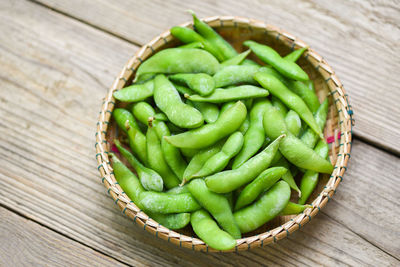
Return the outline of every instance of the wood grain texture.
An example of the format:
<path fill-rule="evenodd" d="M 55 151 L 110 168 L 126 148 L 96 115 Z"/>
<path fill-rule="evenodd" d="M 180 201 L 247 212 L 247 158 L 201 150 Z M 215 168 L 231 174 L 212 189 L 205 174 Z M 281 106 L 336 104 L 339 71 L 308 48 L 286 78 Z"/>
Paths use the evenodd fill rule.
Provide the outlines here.
<path fill-rule="evenodd" d="M 119 262 L 61 235 L 38 224 L 22 217 L 0 206 L 0 266 L 95 266 L 127 266 Z"/>
<path fill-rule="evenodd" d="M 370 265 L 379 266 L 400 264 L 396 258 L 398 245 L 395 227 L 390 228 L 393 221 L 393 203 L 398 190 L 393 186 L 398 170 L 398 159 L 360 142 L 355 143 L 352 157 L 364 159 L 358 161 L 355 168 L 347 173 L 334 201 L 308 225 L 285 240 L 275 245 L 242 253 L 222 254 L 197 253 L 183 249 L 156 238 L 136 226 L 121 214 L 105 191 L 97 172 L 94 156 L 94 139 L 95 125 L 102 98 L 123 64 L 138 48 L 117 38 L 30 2 L 22 1 L 0 1 L 1 33 L 5 36 L 0 43 L 0 119 L 0 170 L 1 204 L 14 209 L 25 216 L 105 254 L 131 265 L 213 265 L 218 266 L 263 264 L 268 265 Z M 387 171 L 378 188 L 383 193 L 375 193 L 376 188 L 362 184 L 380 176 L 383 162 Z M 354 208 L 367 222 L 361 230 L 352 212 Z M 371 209 L 378 201 L 384 208 L 370 215 Z M 341 212 L 347 212 L 349 218 L 343 219 Z M 389 192 L 393 197 L 388 196 L 383 192 Z M 388 236 L 392 230 L 393 237 Z"/>
<path fill-rule="evenodd" d="M 261 20 L 284 29 L 306 42 L 326 59 L 336 72 L 350 96 L 351 105 L 354 109 L 356 122 L 355 133 L 360 137 L 395 153 L 400 156 L 400 106 L 398 102 L 400 98 L 399 84 L 400 76 L 394 74 L 400 67 L 400 27 L 400 10 L 398 1 L 335 1 L 334 5 L 329 0 L 319 1 L 281 1 L 277 0 L 269 1 L 231 1 L 227 0 L 217 1 L 181 1 L 177 0 L 167 1 L 158 0 L 148 1 L 114 1 L 100 0 L 88 1 L 72 0 L 68 1 L 46 0 L 35 0 L 46 5 L 140 45 L 145 44 L 155 36 L 174 25 L 182 23 L 191 19 L 185 10 L 193 9 L 200 17 L 218 15 L 232 15 L 248 17 Z"/>

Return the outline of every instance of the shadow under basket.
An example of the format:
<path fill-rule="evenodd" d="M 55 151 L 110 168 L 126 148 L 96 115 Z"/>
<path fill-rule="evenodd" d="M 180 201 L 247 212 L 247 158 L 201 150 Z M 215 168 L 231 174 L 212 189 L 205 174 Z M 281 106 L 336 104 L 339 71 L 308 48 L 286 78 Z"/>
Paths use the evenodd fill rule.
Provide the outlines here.
<path fill-rule="evenodd" d="M 342 180 L 350 155 L 352 141 L 353 113 L 343 86 L 332 69 L 322 57 L 309 47 L 298 61 L 299 65 L 305 70 L 314 82 L 317 94 L 321 102 L 328 96 L 330 106 L 326 126 L 323 132 L 330 147 L 329 158 L 335 166 L 333 174 L 320 176 L 319 183 L 307 202 L 312 202 L 313 207 L 307 209 L 299 215 L 278 217 L 256 230 L 246 234 L 242 238 L 237 240 L 237 246 L 232 251 L 246 250 L 256 247 L 261 247 L 284 238 L 292 233 L 310 221 L 326 204 L 334 194 L 338 185 Z M 125 215 L 132 219 L 140 226 L 157 237 L 166 240 L 179 246 L 198 251 L 216 252 L 217 250 L 210 248 L 201 240 L 196 237 L 190 226 L 177 231 L 173 231 L 161 225 L 149 217 L 134 204 L 123 192 L 115 179 L 109 159 L 108 152 L 112 146 L 112 142 L 116 132 L 116 126 L 111 117 L 112 112 L 116 105 L 120 106 L 113 97 L 113 92 L 131 84 L 138 66 L 145 60 L 160 50 L 182 44 L 166 31 L 145 45 L 130 59 L 116 79 L 104 100 L 97 125 L 96 140 L 96 157 L 101 180 L 116 203 Z M 204 21 L 214 28 L 239 51 L 243 51 L 247 49 L 241 44 L 248 39 L 267 44 L 277 50 L 281 55 L 285 55 L 295 49 L 307 46 L 304 42 L 284 31 L 263 22 L 240 17 L 227 16 L 221 17 L 217 16 L 205 18 Z M 180 25 L 192 28 L 192 22 Z M 258 61 L 256 58 L 249 56 L 254 60 Z M 293 193 L 292 199 L 296 198 Z"/>

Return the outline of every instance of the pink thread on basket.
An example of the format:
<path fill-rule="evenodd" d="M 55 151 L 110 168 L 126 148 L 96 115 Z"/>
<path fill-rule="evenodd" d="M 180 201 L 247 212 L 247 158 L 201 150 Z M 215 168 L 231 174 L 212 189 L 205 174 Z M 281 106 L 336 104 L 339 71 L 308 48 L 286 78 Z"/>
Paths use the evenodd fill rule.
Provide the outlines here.
<path fill-rule="evenodd" d="M 334 136 L 330 136 L 326 138 L 327 143 L 331 143 L 335 142 L 335 138 Z M 339 130 L 337 137 L 338 140 L 342 139 L 341 138 L 341 133 Z"/>
<path fill-rule="evenodd" d="M 119 153 L 119 151 L 114 143 L 111 148 L 111 151 L 115 153 Z"/>

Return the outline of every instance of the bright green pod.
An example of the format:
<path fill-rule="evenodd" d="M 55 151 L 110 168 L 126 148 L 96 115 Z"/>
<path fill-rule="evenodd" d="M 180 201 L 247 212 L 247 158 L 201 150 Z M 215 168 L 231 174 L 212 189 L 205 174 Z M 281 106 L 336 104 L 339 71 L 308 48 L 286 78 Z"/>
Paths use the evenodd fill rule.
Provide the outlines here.
<path fill-rule="evenodd" d="M 134 153 L 140 160 L 143 164 L 147 164 L 147 160 L 146 137 L 141 131 L 141 130 L 135 127 L 130 127 L 128 123 L 126 125 L 127 129 L 127 133 L 129 140 L 129 144 L 131 149 Z"/>
<path fill-rule="evenodd" d="M 210 146 L 215 143 L 237 130 L 243 122 L 246 116 L 247 112 L 245 105 L 239 100 L 235 105 L 223 112 L 214 123 L 207 124 L 195 129 L 179 134 L 172 136 L 165 136 L 164 138 L 171 144 L 177 147 L 200 149 Z"/>
<path fill-rule="evenodd" d="M 261 65 L 250 59 L 244 59 L 241 64 L 242 65 L 249 65 L 261 67 Z"/>
<path fill-rule="evenodd" d="M 318 109 L 320 105 L 319 99 L 314 91 L 310 90 L 308 86 L 303 82 L 297 81 L 290 81 L 288 82 L 287 83 L 287 87 L 296 94 L 301 97 L 301 98 L 308 107 L 312 113 L 315 113 Z"/>
<path fill-rule="evenodd" d="M 188 193 L 190 192 L 187 186 L 188 185 L 184 185 L 182 186 L 177 186 L 168 190 L 168 191 L 165 192 L 168 194 L 175 194 Z"/>
<path fill-rule="evenodd" d="M 188 184 L 189 190 L 193 196 L 198 202 L 201 206 L 211 213 L 221 227 L 233 237 L 237 239 L 241 238 L 241 234 L 236 222 L 235 221 L 228 201 L 224 195 L 218 194 L 210 191 L 205 184 L 204 180 L 200 179 L 194 179 Z"/>
<path fill-rule="evenodd" d="M 172 82 L 183 84 L 187 86 L 192 90 L 202 96 L 206 96 L 211 94 L 214 90 L 216 86 L 215 87 L 215 82 L 213 77 L 207 74 L 203 73 L 180 73 L 178 74 L 172 75 L 168 77 Z"/>
<path fill-rule="evenodd" d="M 198 149 L 182 148 L 180 148 L 181 153 L 188 159 L 192 159 L 199 151 Z"/>
<path fill-rule="evenodd" d="M 285 208 L 281 211 L 279 215 L 281 216 L 292 215 L 296 215 L 302 212 L 307 208 L 312 208 L 312 206 L 310 205 L 303 205 L 291 202 L 288 202 L 288 203 Z"/>
<path fill-rule="evenodd" d="M 193 102 L 189 100 L 187 100 L 186 104 L 191 105 L 192 105 L 197 109 L 200 111 L 203 116 L 205 121 L 208 123 L 213 123 L 218 119 L 219 115 L 220 112 L 218 107 L 216 104 L 204 102 Z"/>
<path fill-rule="evenodd" d="M 195 93 L 194 91 L 185 86 L 175 83 L 173 83 L 173 85 L 178 92 L 183 95 L 194 95 Z"/>
<path fill-rule="evenodd" d="M 129 163 L 135 170 L 139 177 L 140 181 L 142 185 L 146 190 L 159 191 L 159 192 L 163 190 L 163 179 L 158 173 L 151 169 L 147 168 L 136 159 L 128 150 L 124 148 L 118 140 L 114 140 L 114 143 L 121 154 Z"/>
<path fill-rule="evenodd" d="M 203 97 L 199 95 L 185 95 L 186 98 L 192 101 L 197 102 L 221 103 L 232 101 L 248 99 L 253 98 L 265 97 L 269 95 L 268 91 L 259 87 L 250 85 L 243 85 L 227 89 L 215 89 L 213 93 L 208 96 Z"/>
<path fill-rule="evenodd" d="M 247 113 L 246 117 L 242 124 L 241 125 L 238 130 L 244 135 L 248 129 L 250 125 L 250 122 L 249 113 Z M 231 102 L 226 102 L 222 104 L 221 108 L 220 113 L 222 113 L 229 108 L 235 104 L 235 101 L 229 101 Z"/>
<path fill-rule="evenodd" d="M 308 124 L 312 130 L 314 130 L 323 140 L 323 136 L 320 128 L 316 122 L 311 111 L 300 97 L 291 91 L 280 81 L 275 76 L 265 73 L 260 72 L 255 74 L 254 78 L 265 88 L 269 90 L 270 93 L 278 98 L 287 106 L 291 109 L 297 112 L 298 115 L 302 118 L 304 122 Z"/>
<path fill-rule="evenodd" d="M 212 28 L 207 24 L 203 21 L 199 20 L 193 11 L 190 11 L 192 15 L 195 28 L 200 34 L 201 35 L 213 45 L 222 55 L 225 60 L 235 57 L 238 54 L 237 51 Z"/>
<path fill-rule="evenodd" d="M 154 81 L 155 86 L 154 93 L 154 100 L 158 108 L 166 114 L 169 120 L 176 125 L 183 128 L 197 128 L 203 124 L 203 116 L 198 110 L 183 103 L 178 93 L 172 83 L 163 75 L 157 75 Z"/>
<path fill-rule="evenodd" d="M 209 246 L 214 249 L 223 251 L 233 249 L 236 245 L 236 241 L 231 235 L 224 231 L 220 229 L 217 224 L 205 210 L 198 210 L 191 215 L 191 223 L 193 230 L 199 238 L 205 242 Z"/>
<path fill-rule="evenodd" d="M 293 51 L 284 57 L 283 58 L 288 61 L 295 62 L 299 59 L 304 52 L 308 49 L 308 46 L 304 46 L 306 47 L 303 47 L 299 49 Z"/>
<path fill-rule="evenodd" d="M 249 127 L 244 136 L 244 143 L 242 148 L 238 155 L 235 158 L 232 165 L 232 169 L 236 169 L 240 166 L 256 153 L 262 146 L 265 140 L 265 132 L 263 126 L 262 119 L 263 121 L 263 116 L 269 101 L 265 99 L 258 99 L 250 110 L 250 116 Z"/>
<path fill-rule="evenodd" d="M 200 170 L 191 176 L 191 178 L 204 177 L 213 174 L 222 170 L 228 165 L 230 159 L 234 157 L 238 153 L 242 147 L 243 143 L 243 136 L 241 132 L 235 132 L 229 137 L 218 153 L 214 155 L 206 161 Z"/>
<path fill-rule="evenodd" d="M 152 118 L 152 120 L 164 121 L 164 122 L 168 121 L 168 120 L 167 116 L 163 113 L 156 113 Z"/>
<path fill-rule="evenodd" d="M 298 136 L 300 132 L 301 128 L 301 120 L 299 116 L 295 111 L 291 110 L 289 110 L 285 117 L 285 122 L 289 131 L 295 136 Z"/>
<path fill-rule="evenodd" d="M 256 66 L 246 65 L 233 65 L 231 66 L 227 66 L 219 70 L 213 77 L 215 81 L 215 87 L 224 87 L 230 85 L 234 85 L 240 83 L 245 83 L 256 84 L 257 82 L 253 79 L 254 74 L 258 72 L 260 68 Z"/>
<path fill-rule="evenodd" d="M 222 68 L 223 67 L 234 65 L 240 65 L 250 53 L 252 51 L 249 49 L 225 61 L 220 64 Z"/>
<path fill-rule="evenodd" d="M 274 96 L 271 97 L 271 102 L 274 107 L 279 111 L 282 116 L 283 117 L 285 118 L 288 111 L 287 107 L 283 104 L 281 100 L 278 98 Z"/>
<path fill-rule="evenodd" d="M 147 134 L 146 133 L 147 141 L 147 154 L 152 156 L 148 158 L 148 166 L 154 170 L 162 176 L 164 183 L 165 187 L 168 189 L 175 187 L 179 185 L 179 180 L 177 176 L 173 172 L 170 168 L 165 160 L 161 147 L 161 143 L 157 135 L 156 130 L 152 127 L 148 127 Z"/>
<path fill-rule="evenodd" d="M 179 48 L 204 48 L 204 45 L 200 42 L 192 42 L 188 43 L 184 45 L 179 46 Z"/>
<path fill-rule="evenodd" d="M 290 170 L 290 166 L 286 159 L 285 158 L 281 156 L 276 162 L 276 163 L 270 165 L 277 166 L 278 166 L 286 168 L 288 171 L 284 174 L 283 174 L 281 178 L 286 182 L 288 183 L 291 188 L 297 192 L 298 192 L 298 196 L 301 196 L 301 192 L 299 188 L 296 183 L 292 173 Z"/>
<path fill-rule="evenodd" d="M 176 26 L 170 29 L 171 34 L 178 39 L 184 43 L 191 44 L 195 42 L 201 43 L 204 49 L 216 57 L 219 61 L 220 61 L 224 60 L 220 52 L 207 40 L 199 34 L 192 29 L 186 27 Z M 189 48 L 191 47 L 182 47 L 181 45 L 181 48 Z M 197 47 L 193 47 L 191 48 L 196 48 Z"/>
<path fill-rule="evenodd" d="M 190 223 L 191 215 L 190 213 L 165 214 L 154 213 L 147 211 L 146 210 L 146 214 L 147 214 L 153 219 L 160 224 L 167 228 L 172 230 L 176 230 L 181 229 L 185 227 Z"/>
<path fill-rule="evenodd" d="M 254 230 L 263 225 L 269 221 L 277 216 L 286 206 L 289 201 L 290 197 L 290 188 L 288 184 L 284 181 L 279 181 L 258 200 L 251 205 L 239 210 L 234 213 L 234 217 L 242 233 L 246 233 Z"/>
<path fill-rule="evenodd" d="M 203 149 L 199 151 L 193 156 L 184 172 L 182 184 L 184 184 L 193 178 L 193 175 L 199 171 L 200 171 L 203 166 L 207 161 L 221 150 L 223 143 L 222 141 Z"/>
<path fill-rule="evenodd" d="M 308 170 L 304 173 L 300 184 L 301 196 L 298 202 L 300 204 L 305 204 L 307 200 L 313 191 L 316 187 L 318 183 L 318 179 L 319 173 L 314 171 Z M 329 148 L 328 144 L 324 141 L 320 140 L 316 146 L 314 150 L 315 152 L 323 158 L 327 158 L 329 152 Z"/>
<path fill-rule="evenodd" d="M 147 191 L 141 193 L 139 197 L 141 205 L 147 210 L 152 212 L 164 214 L 192 212 L 200 209 L 201 207 L 193 197 L 191 193 L 171 194 L 160 192 Z"/>
<path fill-rule="evenodd" d="M 124 102 L 135 102 L 142 101 L 147 98 L 153 96 L 154 84 L 153 79 L 142 84 L 134 84 L 117 91 L 114 92 L 113 95 L 116 99 L 121 101 Z"/>
<path fill-rule="evenodd" d="M 256 179 L 255 179 L 242 190 L 239 195 L 236 202 L 234 210 L 238 210 L 247 205 L 251 203 L 263 192 L 267 190 L 273 186 L 287 171 L 287 169 L 282 167 L 273 167 L 267 169 L 258 175 Z"/>
<path fill-rule="evenodd" d="M 284 138 L 284 134 L 273 141 L 269 146 L 236 169 L 232 170 L 223 171 L 207 177 L 205 181 L 206 181 L 207 187 L 212 191 L 218 193 L 227 193 L 232 191 L 250 182 L 256 178 L 261 172 L 268 168 L 277 150 L 280 145 L 281 139 Z"/>
<path fill-rule="evenodd" d="M 126 133 L 127 133 L 127 128 L 134 128 L 139 130 L 139 127 L 131 112 L 125 109 L 121 108 L 115 108 L 113 112 L 113 117 L 117 124 L 119 129 Z"/>
<path fill-rule="evenodd" d="M 194 48 L 169 48 L 162 50 L 143 62 L 137 70 L 136 75 L 138 80 L 142 75 L 150 73 L 162 73 L 166 74 L 181 73 L 206 73 L 213 76 L 220 68 L 218 60 L 211 54 L 205 50 Z"/>
<path fill-rule="evenodd" d="M 249 47 L 257 56 L 259 58 L 264 62 L 272 66 L 283 75 L 291 79 L 296 80 L 304 81 L 309 80 L 307 73 L 299 66 L 295 63 L 284 59 L 273 49 L 267 45 L 263 45 L 253 41 L 249 40 L 243 43 L 244 45 Z"/>

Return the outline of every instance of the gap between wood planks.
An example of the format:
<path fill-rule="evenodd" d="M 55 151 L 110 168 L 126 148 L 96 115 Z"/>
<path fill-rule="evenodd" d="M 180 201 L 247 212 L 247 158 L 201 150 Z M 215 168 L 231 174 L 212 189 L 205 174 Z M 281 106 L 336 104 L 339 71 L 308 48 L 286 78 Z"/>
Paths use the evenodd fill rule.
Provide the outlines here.
<path fill-rule="evenodd" d="M 72 15 L 63 11 L 50 6 L 44 3 L 40 2 L 36 0 L 27 0 L 29 1 L 46 8 L 67 17 L 78 21 L 84 24 L 106 33 L 112 36 L 136 46 L 140 47 L 144 44 L 142 43 L 135 42 L 115 33 L 108 30 L 103 27 L 96 25 L 85 20 Z M 396 151 L 394 148 L 387 146 L 383 144 L 380 144 L 373 140 L 369 138 L 353 132 L 353 137 L 370 145 L 376 148 L 386 152 L 397 157 L 400 157 L 400 151 Z"/>

